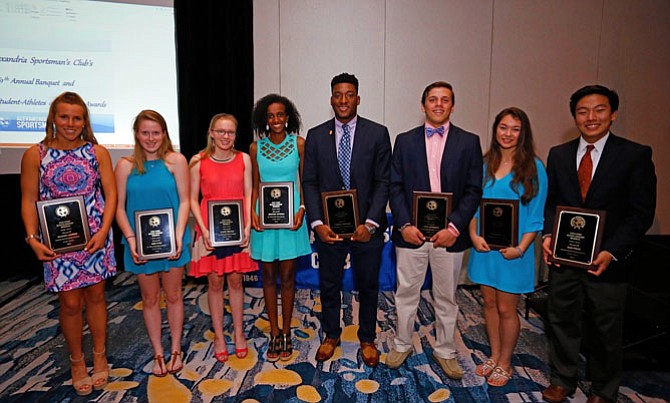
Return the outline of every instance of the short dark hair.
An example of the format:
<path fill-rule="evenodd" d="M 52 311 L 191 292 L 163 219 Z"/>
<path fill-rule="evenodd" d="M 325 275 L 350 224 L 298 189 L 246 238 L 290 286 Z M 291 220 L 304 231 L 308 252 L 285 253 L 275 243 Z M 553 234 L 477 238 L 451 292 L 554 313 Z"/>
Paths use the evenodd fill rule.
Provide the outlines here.
<path fill-rule="evenodd" d="M 450 90 L 452 94 L 452 104 L 455 104 L 455 96 L 453 88 L 451 84 L 444 81 L 437 81 L 428 85 L 424 90 L 422 94 L 421 100 L 421 104 L 424 105 L 426 99 L 429 92 L 434 88 L 443 87 L 441 88 L 446 88 Z"/>
<path fill-rule="evenodd" d="M 579 101 L 586 96 L 596 94 L 605 96 L 608 98 L 611 109 L 611 112 L 617 112 L 619 105 L 619 97 L 617 93 L 613 90 L 608 88 L 601 85 L 588 85 L 581 88 L 571 95 L 569 104 L 571 113 L 574 118 L 576 114 L 576 106 Z"/>
<path fill-rule="evenodd" d="M 358 94 L 359 82 L 355 75 L 344 72 L 340 74 L 333 77 L 331 81 L 331 93 L 333 90 L 335 85 L 342 83 L 347 83 L 352 84 L 355 88 L 355 89 Z"/>

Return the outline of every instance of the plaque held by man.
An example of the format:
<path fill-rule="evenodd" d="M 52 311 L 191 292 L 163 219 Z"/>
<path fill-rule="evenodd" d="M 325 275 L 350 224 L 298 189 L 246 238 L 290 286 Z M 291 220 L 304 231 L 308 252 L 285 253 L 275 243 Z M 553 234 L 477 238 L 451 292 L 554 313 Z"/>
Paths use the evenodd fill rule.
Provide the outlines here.
<path fill-rule="evenodd" d="M 76 251 L 84 249 L 90 238 L 90 233 L 84 197 L 80 195 L 76 196 L 38 201 L 36 203 L 37 211 L 43 242 L 52 250 L 57 253 L 62 253 Z"/>
<path fill-rule="evenodd" d="M 485 240 L 490 248 L 494 250 L 517 246 L 518 242 L 518 200 L 514 199 L 504 199 L 482 198 L 480 205 L 480 234 Z"/>
<path fill-rule="evenodd" d="M 557 206 L 552 237 L 552 255 L 547 259 L 554 263 L 587 269 L 594 269 L 593 262 L 600 250 L 606 215 L 605 211 L 563 206 Z"/>
<path fill-rule="evenodd" d="M 343 238 L 350 238 L 354 233 L 359 224 L 357 197 L 357 191 L 354 189 L 336 191 L 322 192 L 322 200 L 324 215 L 324 223 L 330 227 L 334 233 Z"/>
<path fill-rule="evenodd" d="M 294 221 L 294 211 L 293 182 L 261 182 L 259 186 L 260 222 L 260 226 L 264 229 L 289 229 L 293 227 Z"/>
<path fill-rule="evenodd" d="M 427 239 L 431 238 L 441 230 L 447 228 L 448 224 L 448 216 L 451 211 L 453 197 L 453 193 L 427 192 L 413 191 L 413 216 L 415 225 Z"/>
<path fill-rule="evenodd" d="M 135 225 L 137 248 L 138 255 L 141 260 L 149 260 L 170 257 L 176 255 L 176 249 L 173 210 L 169 208 L 162 209 L 144 210 L 135 212 Z"/>
<path fill-rule="evenodd" d="M 214 247 L 225 246 L 233 246 L 242 244 L 244 236 L 244 228 L 243 201 L 238 199 L 236 200 L 212 200 L 208 201 L 208 212 L 209 224 L 208 222 L 210 244 Z"/>

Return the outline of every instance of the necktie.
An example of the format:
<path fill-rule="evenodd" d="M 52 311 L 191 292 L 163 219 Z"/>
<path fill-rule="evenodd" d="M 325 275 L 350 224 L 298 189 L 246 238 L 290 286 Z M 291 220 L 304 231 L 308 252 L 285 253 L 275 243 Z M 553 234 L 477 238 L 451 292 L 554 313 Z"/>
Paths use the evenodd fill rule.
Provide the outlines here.
<path fill-rule="evenodd" d="M 595 147 L 592 145 L 587 145 L 585 154 L 582 158 L 578 170 L 578 178 L 581 194 L 582 200 L 585 200 L 591 181 L 593 166 L 593 162 L 591 156 L 591 152 Z"/>
<path fill-rule="evenodd" d="M 343 134 L 340 140 L 338 151 L 338 161 L 340 169 L 344 184 L 346 189 L 350 189 L 350 171 L 351 153 L 351 149 L 350 142 L 351 144 L 350 128 L 345 124 L 342 126 Z"/>
<path fill-rule="evenodd" d="M 426 127 L 425 130 L 426 135 L 428 138 L 432 137 L 435 133 L 440 134 L 438 135 L 443 136 L 444 132 L 444 126 L 441 126 L 437 128 Z"/>

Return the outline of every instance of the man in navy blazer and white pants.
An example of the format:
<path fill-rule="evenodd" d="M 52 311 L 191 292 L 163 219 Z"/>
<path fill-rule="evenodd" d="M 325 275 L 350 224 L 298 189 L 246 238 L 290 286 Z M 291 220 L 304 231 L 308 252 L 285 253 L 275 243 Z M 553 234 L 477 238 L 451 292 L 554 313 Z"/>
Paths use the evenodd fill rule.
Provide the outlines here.
<path fill-rule="evenodd" d="M 413 350 L 412 337 L 421 290 L 429 263 L 431 268 L 435 316 L 436 337 L 433 356 L 448 377 L 455 379 L 462 379 L 463 371 L 458 362 L 454 338 L 458 308 L 455 298 L 464 252 L 471 245 L 468 233 L 468 226 L 479 205 L 482 194 L 482 154 L 479 137 L 463 130 L 450 123 L 449 119 L 454 105 L 454 95 L 452 86 L 446 82 L 438 81 L 427 86 L 422 95 L 421 108 L 425 115 L 425 124 L 397 136 L 394 148 L 391 169 L 390 204 L 394 220 L 392 239 L 396 248 L 397 264 L 397 286 L 395 301 L 398 318 L 395 346 L 388 354 L 386 364 L 393 369 L 401 366 Z M 412 216 L 413 191 L 432 192 L 446 192 L 454 194 L 447 225 L 428 240 L 417 227 Z"/>
<path fill-rule="evenodd" d="M 321 323 L 325 337 L 316 355 L 317 362 L 330 359 L 340 341 L 341 286 L 346 257 L 350 252 L 354 273 L 355 285 L 359 292 L 359 336 L 362 360 L 367 366 L 374 367 L 379 363 L 379 353 L 375 346 L 379 272 L 384 241 L 384 232 L 387 226 L 386 209 L 389 191 L 389 175 L 391 151 L 390 137 L 386 127 L 357 115 L 357 107 L 360 102 L 357 79 L 354 75 L 343 73 L 331 79 L 331 104 L 336 117 L 309 130 L 306 139 L 303 175 L 303 192 L 308 218 L 316 236 L 315 242 L 319 258 L 319 284 L 322 306 Z M 350 239 L 342 239 L 325 223 L 321 192 L 356 189 L 360 224 Z M 349 158 L 348 164 L 338 156 L 341 151 L 347 151 Z"/>

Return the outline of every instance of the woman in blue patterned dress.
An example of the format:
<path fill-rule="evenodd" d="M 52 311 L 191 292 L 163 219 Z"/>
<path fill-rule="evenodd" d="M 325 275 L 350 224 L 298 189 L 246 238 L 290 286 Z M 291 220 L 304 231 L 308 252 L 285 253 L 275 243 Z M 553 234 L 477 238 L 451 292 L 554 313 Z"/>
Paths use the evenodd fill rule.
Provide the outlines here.
<path fill-rule="evenodd" d="M 287 362 L 292 356 L 292 340 L 290 328 L 294 305 L 295 287 L 295 277 L 297 258 L 311 253 L 307 229 L 303 221 L 305 212 L 300 181 L 303 163 L 304 139 L 297 135 L 301 126 L 300 116 L 292 102 L 285 97 L 275 94 L 270 94 L 257 101 L 252 114 L 252 123 L 254 131 L 260 139 L 249 146 L 252 163 L 253 186 L 252 197 L 252 223 L 251 244 L 252 258 L 262 261 L 262 281 L 264 296 L 271 332 L 267 353 L 267 361 L 274 362 L 280 359 Z M 259 188 L 260 182 L 293 182 L 294 218 L 292 229 L 261 229 L 258 212 Z M 280 279 L 282 306 L 282 333 L 279 332 L 278 321 L 276 283 L 278 275 Z"/>
<path fill-rule="evenodd" d="M 184 265 L 190 261 L 190 234 L 186 228 L 189 215 L 189 175 L 187 161 L 183 155 L 174 151 L 169 135 L 165 119 L 157 111 L 143 110 L 136 117 L 133 124 L 135 140 L 134 152 L 132 156 L 121 158 L 116 165 L 115 173 L 118 189 L 117 223 L 124 236 L 124 269 L 136 274 L 142 295 L 144 321 L 154 352 L 153 375 L 160 377 L 177 372 L 183 368 L 181 345 L 184 314 L 182 284 Z M 134 215 L 136 211 L 157 209 L 171 208 L 174 216 L 176 255 L 166 258 L 147 260 L 141 259 L 137 251 Z M 169 363 L 165 363 L 161 337 L 162 316 L 160 306 L 161 286 L 164 292 L 167 304 L 167 316 L 171 339 L 171 351 Z"/>
<path fill-rule="evenodd" d="M 473 245 L 468 262 L 468 275 L 473 282 L 479 283 L 484 301 L 484 315 L 491 351 L 490 358 L 478 365 L 475 371 L 477 375 L 487 377 L 489 386 L 499 387 L 504 386 L 512 375 L 511 357 L 519 336 L 520 326 L 519 318 L 516 310 L 520 294 L 533 291 L 535 286 L 535 257 L 533 244 L 544 223 L 544 208 L 547 192 L 547 176 L 543 163 L 536 157 L 530 122 L 525 112 L 518 108 L 510 107 L 500 112 L 494 120 L 490 149 L 484 156 L 483 198 L 518 199 L 518 214 L 519 236 L 517 246 L 493 250 L 479 234 L 479 210 L 468 226 Z"/>
<path fill-rule="evenodd" d="M 72 384 L 77 394 L 87 395 L 106 386 L 108 381 L 108 365 L 105 352 L 106 340 L 107 310 L 105 295 L 105 280 L 117 274 L 111 226 L 113 222 L 117 199 L 116 188 L 110 155 L 106 149 L 98 144 L 93 132 L 86 104 L 78 94 L 71 92 L 64 92 L 54 99 L 50 106 L 46 122 L 46 136 L 40 143 L 31 147 L 24 153 L 21 165 L 22 215 L 27 236 L 26 240 L 38 259 L 44 262 L 44 277 L 46 290 L 57 293 L 60 304 L 59 321 L 70 355 Z M 89 229 L 91 236 L 83 250 L 57 253 L 42 242 L 39 233 L 39 222 L 35 203 L 39 200 L 48 200 L 79 195 L 84 197 Z M 93 374 L 89 376 L 82 347 L 84 306 L 86 309 L 86 319 L 93 338 Z"/>

